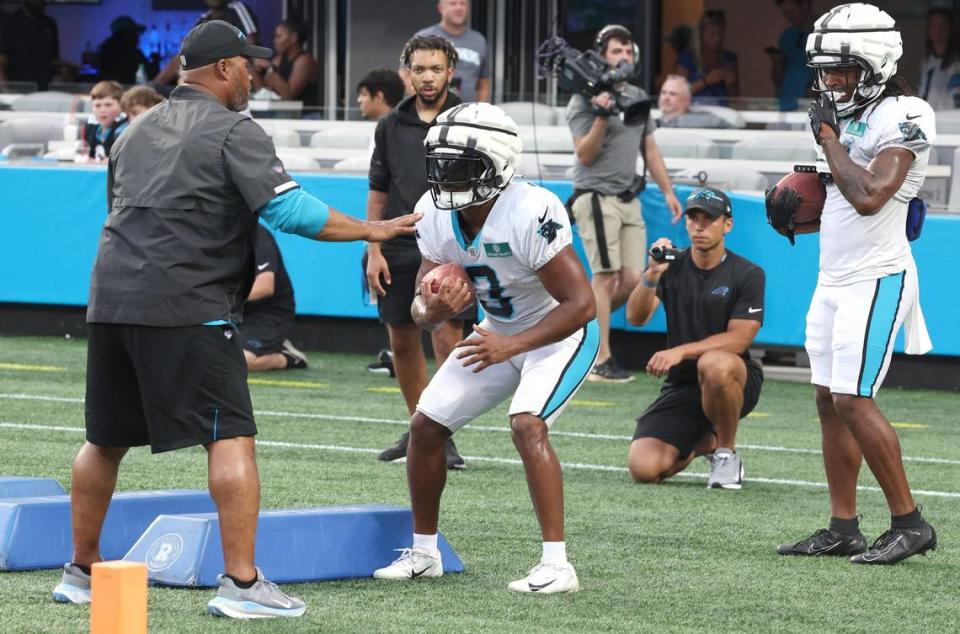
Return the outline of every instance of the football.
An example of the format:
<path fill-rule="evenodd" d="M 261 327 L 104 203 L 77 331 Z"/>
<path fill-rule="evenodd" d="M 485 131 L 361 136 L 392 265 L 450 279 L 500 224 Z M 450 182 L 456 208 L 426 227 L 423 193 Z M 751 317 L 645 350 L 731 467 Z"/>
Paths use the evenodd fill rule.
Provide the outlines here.
<path fill-rule="evenodd" d="M 464 268 L 455 263 L 447 263 L 439 266 L 431 270 L 424 276 L 423 281 L 430 283 L 432 292 L 436 293 L 439 292 L 443 280 L 450 278 L 462 279 L 466 282 L 472 295 L 476 294 L 472 281 Z"/>
<path fill-rule="evenodd" d="M 826 196 L 825 186 L 818 174 L 810 172 L 791 172 L 779 180 L 776 185 L 777 189 L 786 187 L 794 190 L 800 195 L 801 202 L 795 216 L 795 234 L 801 234 L 814 233 L 819 231 L 821 217 Z"/>

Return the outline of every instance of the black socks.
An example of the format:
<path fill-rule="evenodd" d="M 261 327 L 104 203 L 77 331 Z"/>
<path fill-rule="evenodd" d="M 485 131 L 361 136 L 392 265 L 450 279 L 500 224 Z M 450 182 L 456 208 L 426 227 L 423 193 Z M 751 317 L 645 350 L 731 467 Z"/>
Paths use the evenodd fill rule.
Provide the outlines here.
<path fill-rule="evenodd" d="M 898 516 L 891 516 L 891 528 L 895 529 L 916 528 L 923 526 L 924 521 L 920 513 L 919 508 L 915 508 L 913 511 L 907 514 Z"/>
<path fill-rule="evenodd" d="M 252 587 L 257 581 L 257 576 L 255 575 L 253 579 L 249 581 L 244 582 L 231 575 L 225 575 L 230 578 L 238 588 L 243 589 L 248 589 Z"/>
<path fill-rule="evenodd" d="M 835 517 L 831 517 L 829 527 L 833 531 L 846 536 L 855 536 L 860 533 L 859 524 L 859 518 L 855 517 L 851 519 L 843 519 Z"/>

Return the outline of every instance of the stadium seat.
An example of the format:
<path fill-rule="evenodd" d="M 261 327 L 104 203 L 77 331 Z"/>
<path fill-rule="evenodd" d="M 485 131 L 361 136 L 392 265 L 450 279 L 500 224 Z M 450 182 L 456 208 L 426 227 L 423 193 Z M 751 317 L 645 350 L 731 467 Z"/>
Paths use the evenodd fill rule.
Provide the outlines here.
<path fill-rule="evenodd" d="M 346 124 L 319 131 L 311 135 L 310 146 L 318 148 L 341 148 L 363 150 L 368 148 L 374 133 L 375 126 L 369 125 Z"/>
<path fill-rule="evenodd" d="M 533 125 L 534 123 L 538 126 L 545 125 L 551 126 L 556 124 L 556 113 L 554 107 L 549 105 L 532 102 L 504 102 L 497 105 L 515 121 L 519 125 Z"/>
<path fill-rule="evenodd" d="M 293 152 L 284 151 L 283 147 L 277 147 L 277 156 L 281 161 L 287 171 L 296 170 L 315 170 L 320 168 L 314 159 L 306 155 Z"/>
<path fill-rule="evenodd" d="M 333 169 L 336 171 L 343 171 L 369 173 L 370 156 L 367 152 L 363 154 L 341 160 L 334 164 Z"/>
<path fill-rule="evenodd" d="M 956 134 L 960 133 L 960 110 L 941 110 L 936 113 L 936 129 L 939 134 Z"/>
<path fill-rule="evenodd" d="M 717 158 L 720 153 L 716 143 L 696 133 L 670 128 L 658 128 L 654 133 L 654 137 L 660 150 L 664 157 L 673 158 Z"/>
<path fill-rule="evenodd" d="M 792 134 L 780 134 L 771 132 L 763 135 L 756 135 L 750 138 L 746 138 L 736 143 L 731 150 L 731 158 L 737 160 L 771 160 L 794 161 L 815 161 L 817 157 L 811 139 Z"/>
<path fill-rule="evenodd" d="M 741 129 L 746 128 L 746 122 L 742 115 L 737 111 L 731 108 L 721 106 L 705 105 L 698 104 L 696 109 L 702 112 L 708 112 L 723 120 L 733 128 L 737 128 Z"/>
<path fill-rule="evenodd" d="M 697 187 L 708 186 L 717 188 L 726 191 L 732 190 L 747 191 L 763 191 L 768 185 L 768 180 L 764 175 L 756 171 L 743 168 L 732 160 L 729 166 L 713 166 L 703 169 L 688 168 L 678 171 L 671 176 L 673 184 L 689 184 Z"/>
<path fill-rule="evenodd" d="M 529 153 L 540 153 L 544 152 L 553 153 L 574 152 L 573 138 L 569 129 L 565 126 L 541 126 L 538 121 L 538 126 L 521 125 L 520 134 L 523 144 L 523 151 Z"/>
<path fill-rule="evenodd" d="M 301 141 L 299 133 L 295 130 L 289 127 L 273 125 L 266 129 L 276 147 L 301 147 Z"/>
<path fill-rule="evenodd" d="M 46 119 L 25 117 L 12 119 L 0 123 L 0 151 L 12 144 L 40 144 L 45 148 L 50 141 L 63 139 L 63 122 L 52 119 Z"/>
<path fill-rule="evenodd" d="M 12 102 L 11 109 L 15 111 L 54 112 L 83 112 L 87 110 L 86 103 L 81 95 L 72 94 L 54 91 L 39 91 L 24 95 Z"/>

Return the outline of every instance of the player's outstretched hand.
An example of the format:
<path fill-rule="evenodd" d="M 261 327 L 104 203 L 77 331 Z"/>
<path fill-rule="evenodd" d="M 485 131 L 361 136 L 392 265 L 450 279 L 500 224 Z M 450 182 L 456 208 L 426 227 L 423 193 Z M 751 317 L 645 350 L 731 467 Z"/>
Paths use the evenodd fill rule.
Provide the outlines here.
<path fill-rule="evenodd" d="M 475 334 L 455 345 L 458 350 L 456 358 L 462 360 L 464 367 L 476 365 L 472 372 L 477 373 L 492 365 L 506 361 L 517 354 L 519 350 L 515 349 L 513 338 L 486 330 L 475 324 L 473 328 Z"/>
<path fill-rule="evenodd" d="M 420 289 L 427 313 L 430 317 L 430 321 L 438 323 L 452 318 L 467 309 L 474 302 L 474 296 L 467 282 L 462 279 L 451 277 L 442 280 L 437 292 L 433 291 L 431 282 L 421 280 Z"/>
<path fill-rule="evenodd" d="M 412 213 L 389 220 L 381 221 L 367 221 L 371 231 L 366 241 L 373 242 L 382 242 L 403 235 L 413 235 L 416 230 L 414 225 L 422 218 L 423 213 Z"/>
<path fill-rule="evenodd" d="M 663 350 L 656 353 L 650 358 L 646 367 L 647 373 L 658 377 L 664 376 L 673 367 L 680 363 L 683 359 L 683 354 L 672 348 L 671 349 Z"/>

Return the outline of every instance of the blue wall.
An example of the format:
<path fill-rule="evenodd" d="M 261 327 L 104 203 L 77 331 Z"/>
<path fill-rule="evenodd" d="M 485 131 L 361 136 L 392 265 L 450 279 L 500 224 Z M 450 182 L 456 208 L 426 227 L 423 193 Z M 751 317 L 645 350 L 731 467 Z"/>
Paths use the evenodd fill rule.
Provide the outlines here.
<path fill-rule="evenodd" d="M 4 166 L 0 168 L 0 219 L 6 235 L 4 255 L 10 267 L 0 288 L 0 302 L 84 305 L 101 225 L 105 217 L 105 169 L 101 167 L 40 167 Z M 795 247 L 772 232 L 766 222 L 761 198 L 733 195 L 735 226 L 728 238 L 729 248 L 762 266 L 767 274 L 766 321 L 758 337 L 759 343 L 802 346 L 805 313 L 816 282 L 818 250 L 817 236 L 800 236 Z M 279 235 L 278 240 L 294 285 L 299 314 L 309 315 L 376 318 L 376 308 L 367 304 L 360 290 L 362 243 L 320 244 L 295 236 Z M 953 273 L 953 254 L 960 239 L 960 217 L 933 216 L 927 219 L 922 239 L 913 245 L 919 268 L 922 303 L 936 354 L 960 356 L 960 330 L 952 326 L 957 289 Z M 368 183 L 365 177 L 297 174 L 299 184 L 337 209 L 363 216 Z M 675 243 L 687 244 L 684 226 L 671 224 L 659 190 L 651 187 L 641 195 L 649 240 L 669 236 Z M 565 201 L 571 190 L 570 182 L 549 182 L 544 185 Z M 661 310 L 649 324 L 640 330 L 661 332 L 665 329 Z M 614 316 L 613 327 L 637 330 L 626 325 L 622 311 Z M 688 189 L 677 188 L 681 199 Z M 902 333 L 897 348 L 902 351 Z"/>

